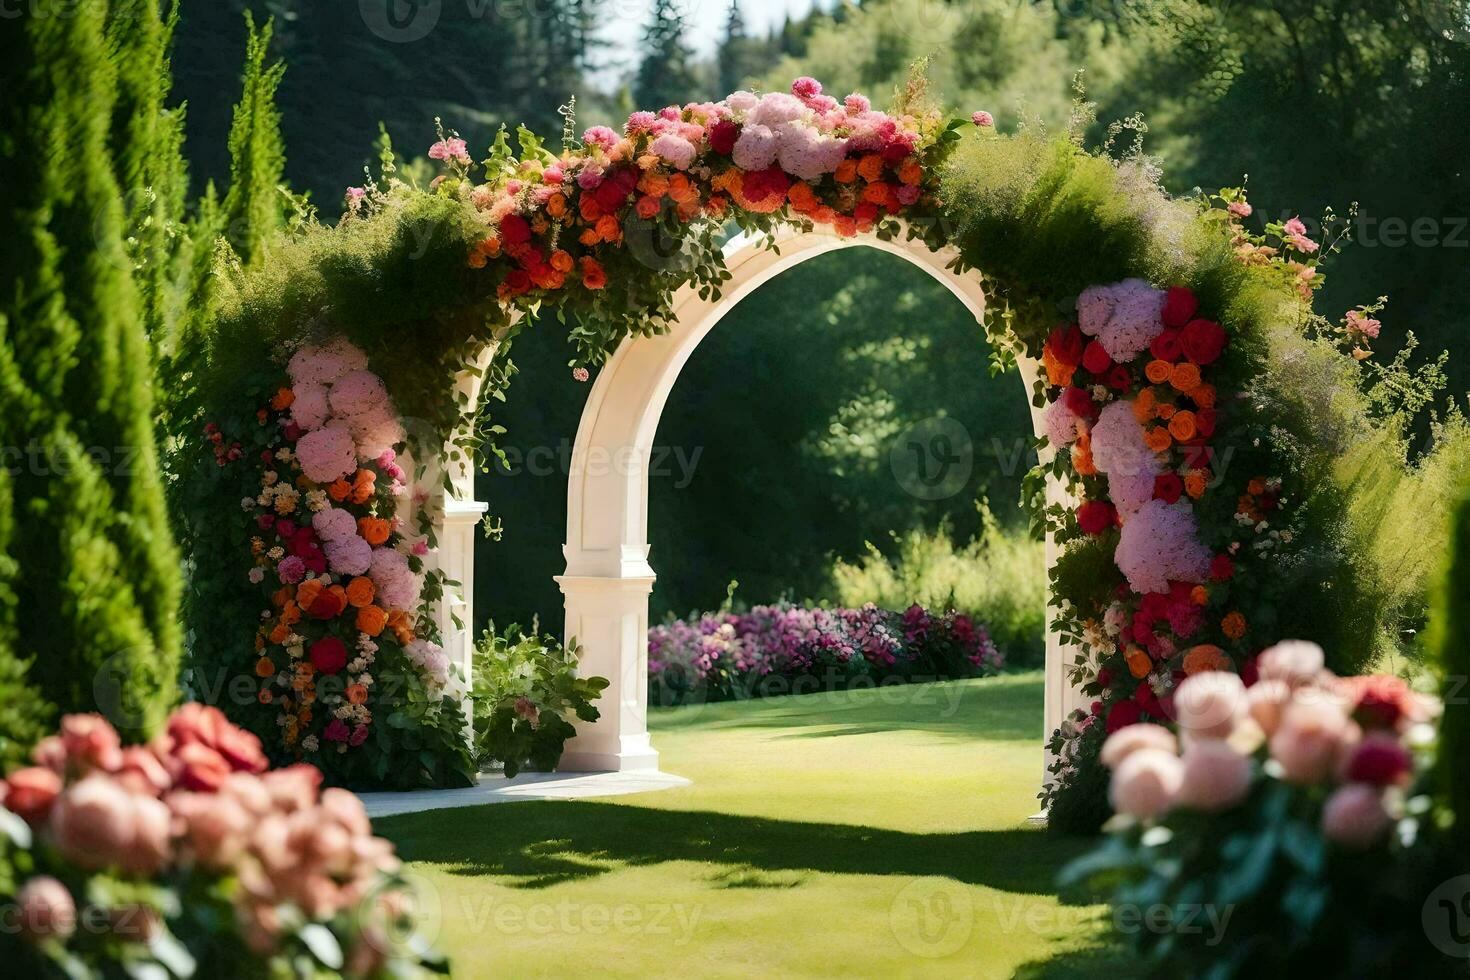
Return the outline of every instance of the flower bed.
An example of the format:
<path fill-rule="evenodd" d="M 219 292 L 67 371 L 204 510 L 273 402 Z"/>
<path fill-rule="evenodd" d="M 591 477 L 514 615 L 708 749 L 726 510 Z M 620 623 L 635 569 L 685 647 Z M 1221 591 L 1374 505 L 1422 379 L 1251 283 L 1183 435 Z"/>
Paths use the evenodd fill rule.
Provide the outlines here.
<path fill-rule="evenodd" d="M 1270 647 L 1259 658 L 1259 677 L 1249 687 L 1236 674 L 1205 670 L 1180 683 L 1173 700 L 1179 735 L 1166 726 L 1142 723 L 1120 727 L 1103 744 L 1100 761 L 1112 770 L 1111 798 L 1120 816 L 1112 839 L 1073 865 L 1064 878 L 1114 888 L 1115 907 L 1150 914 L 1159 927 L 1122 929 L 1152 975 L 1289 975 L 1305 970 L 1324 975 L 1369 975 L 1395 968 L 1417 976 L 1437 975 L 1438 960 L 1420 925 L 1421 905 L 1451 869 L 1433 866 L 1435 851 L 1425 843 L 1438 819 L 1421 780 L 1432 762 L 1437 701 L 1415 694 L 1398 678 L 1382 676 L 1340 678 L 1325 669 L 1322 649 L 1314 644 L 1293 641 Z"/>
<path fill-rule="evenodd" d="M 966 616 L 952 611 L 936 614 L 915 605 L 900 615 L 871 606 L 832 609 L 781 604 L 754 607 L 743 613 L 707 613 L 653 627 L 648 633 L 650 699 L 653 703 L 678 704 L 830 690 L 864 684 L 928 681 L 992 675 L 1005 663 L 983 627 Z"/>
<path fill-rule="evenodd" d="M 360 799 L 341 789 L 319 790 L 323 774 L 308 764 L 270 771 L 258 738 L 231 725 L 217 709 L 191 703 L 175 711 L 162 733 L 146 746 L 123 746 L 116 731 L 98 715 L 72 715 L 34 750 L 35 766 L 14 771 L 0 785 L 0 894 L 10 909 L 0 943 L 10 975 L 124 976 L 414 976 L 447 970 L 413 936 L 413 895 L 401 877 L 391 843 L 373 836 Z"/>

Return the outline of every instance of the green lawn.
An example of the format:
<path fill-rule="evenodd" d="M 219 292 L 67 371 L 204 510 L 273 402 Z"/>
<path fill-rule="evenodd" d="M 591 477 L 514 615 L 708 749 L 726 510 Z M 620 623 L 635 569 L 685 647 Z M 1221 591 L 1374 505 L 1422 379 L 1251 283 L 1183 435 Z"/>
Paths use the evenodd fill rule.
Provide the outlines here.
<path fill-rule="evenodd" d="M 436 937 L 459 977 L 610 976 L 761 977 L 880 976 L 1050 977 L 1128 975 L 1101 944 L 1102 908 L 1058 903 L 1051 886 L 1054 870 L 1083 847 L 1026 827 L 1041 772 L 1042 678 L 1034 673 L 983 680 L 658 710 L 651 721 L 664 770 L 692 778 L 689 788 L 601 800 L 529 802 L 438 811 L 379 820 L 376 826 L 427 881 L 442 913 Z"/>

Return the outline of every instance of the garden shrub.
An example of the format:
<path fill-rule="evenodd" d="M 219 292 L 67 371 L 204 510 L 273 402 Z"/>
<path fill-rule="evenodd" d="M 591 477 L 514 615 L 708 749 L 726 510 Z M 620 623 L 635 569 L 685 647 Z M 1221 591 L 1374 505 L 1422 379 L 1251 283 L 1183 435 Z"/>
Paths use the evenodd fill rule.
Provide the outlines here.
<path fill-rule="evenodd" d="M 1436 786 L 1445 809 L 1452 818 L 1447 855 L 1464 862 L 1470 853 L 1470 758 L 1470 650 L 1470 482 L 1463 482 L 1453 500 L 1453 522 L 1448 552 L 1437 587 L 1430 617 L 1429 648 L 1441 680 L 1445 709 L 1440 731 Z"/>
<path fill-rule="evenodd" d="M 499 764 L 510 778 L 525 769 L 544 773 L 554 770 L 562 754 L 565 742 L 575 734 L 572 718 L 587 722 L 597 721 L 600 713 L 593 703 L 608 686 L 607 678 L 578 676 L 578 648 L 565 646 L 550 636 L 523 631 L 515 624 L 498 633 L 491 623 L 475 650 L 473 686 L 475 746 L 480 767 Z"/>
<path fill-rule="evenodd" d="M 859 608 L 827 608 L 779 604 L 750 607 L 747 611 L 692 614 L 685 619 L 674 618 L 649 630 L 649 702 L 668 705 L 750 699 L 755 697 L 834 690 L 863 685 L 944 680 L 993 674 L 1005 663 L 984 627 L 969 617 L 951 610 L 935 614 L 916 604 L 901 613 L 885 611 L 869 603 Z"/>

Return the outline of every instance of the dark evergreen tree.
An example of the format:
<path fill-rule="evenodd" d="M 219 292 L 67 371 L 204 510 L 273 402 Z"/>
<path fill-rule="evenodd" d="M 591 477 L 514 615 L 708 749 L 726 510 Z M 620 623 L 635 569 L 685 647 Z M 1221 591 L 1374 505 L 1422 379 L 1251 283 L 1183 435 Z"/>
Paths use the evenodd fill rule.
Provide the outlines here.
<path fill-rule="evenodd" d="M 751 45 L 738 0 L 731 0 L 727 15 L 725 33 L 720 45 L 717 56 L 718 81 L 720 94 L 724 95 L 741 88 L 747 75 L 752 72 Z"/>
<path fill-rule="evenodd" d="M 151 361 L 124 236 L 124 194 L 109 145 L 123 86 L 108 56 L 108 9 L 83 3 L 63 17 L 26 14 L 0 33 L 0 174 L 0 221 L 6 229 L 0 249 L 0 443 L 6 454 L 0 492 L 0 683 L 5 689 L 0 749 L 12 755 L 59 711 L 102 711 L 134 738 L 157 725 L 177 696 L 179 564 L 168 530 L 152 423 Z M 26 691 L 13 690 L 23 669 Z"/>
<path fill-rule="evenodd" d="M 282 229 L 285 217 L 284 167 L 285 153 L 280 130 L 280 115 L 276 105 L 276 92 L 286 69 L 283 62 L 267 62 L 273 29 L 272 20 L 257 29 L 249 13 L 245 18 L 247 30 L 241 97 L 235 107 L 228 143 L 231 159 L 230 180 L 222 208 L 224 234 L 241 261 L 247 265 L 258 257 L 268 236 Z"/>
<path fill-rule="evenodd" d="M 644 33 L 643 44 L 645 53 L 634 80 L 633 95 L 641 109 L 654 110 L 673 104 L 682 104 L 692 99 L 697 91 L 697 80 L 691 66 L 691 53 L 684 40 L 685 25 L 683 16 L 672 0 L 656 0 L 651 20 Z"/>
<path fill-rule="evenodd" d="M 1429 646 L 1437 657 L 1445 705 L 1438 748 L 1438 765 L 1436 776 L 1444 801 L 1456 816 L 1452 834 L 1452 852 L 1462 857 L 1470 852 L 1470 771 L 1464 761 L 1470 751 L 1470 638 L 1470 483 L 1462 487 L 1450 537 L 1450 548 L 1429 620 L 1430 627 Z"/>

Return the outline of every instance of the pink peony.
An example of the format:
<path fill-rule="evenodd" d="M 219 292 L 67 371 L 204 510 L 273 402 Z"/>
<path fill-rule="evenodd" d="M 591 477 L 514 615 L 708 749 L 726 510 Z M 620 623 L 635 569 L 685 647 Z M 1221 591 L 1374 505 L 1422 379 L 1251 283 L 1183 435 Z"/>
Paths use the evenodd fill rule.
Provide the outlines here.
<path fill-rule="evenodd" d="M 385 406 L 377 411 L 371 411 L 348 419 L 348 425 L 353 437 L 359 459 L 364 462 L 372 461 L 394 447 L 406 441 L 407 433 L 399 419 L 393 415 L 390 408 Z"/>
<path fill-rule="evenodd" d="M 805 101 L 814 98 L 822 93 L 822 85 L 815 79 L 809 76 L 800 76 L 792 83 L 791 90 L 795 96 Z"/>
<path fill-rule="evenodd" d="M 1237 675 L 1222 671 L 1206 671 L 1187 677 L 1175 691 L 1174 707 L 1180 730 L 1192 740 L 1226 739 L 1230 736 L 1247 709 L 1245 686 Z"/>
<path fill-rule="evenodd" d="M 1152 748 L 1144 748 L 1131 753 L 1120 763 L 1112 778 L 1109 793 L 1114 808 L 1117 812 L 1139 819 L 1154 819 L 1170 810 L 1183 778 L 1183 767 L 1180 759 L 1171 752 Z"/>
<path fill-rule="evenodd" d="M 1150 500 L 1124 522 L 1115 554 L 1115 563 L 1127 578 L 1130 588 L 1139 593 L 1167 593 L 1171 581 L 1202 583 L 1208 576 L 1211 554 L 1198 539 L 1196 522 L 1192 509 L 1183 501 L 1171 505 L 1159 500 Z"/>
<path fill-rule="evenodd" d="M 1178 751 L 1178 740 L 1172 732 L 1160 725 L 1141 723 L 1128 726 L 1108 737 L 1101 750 L 1100 761 L 1109 769 L 1116 770 L 1123 761 L 1135 752 L 1145 749 L 1157 749 L 1173 754 Z"/>
<path fill-rule="evenodd" d="M 1076 441 L 1083 420 L 1072 409 L 1064 398 L 1059 398 L 1047 405 L 1042 415 L 1048 441 L 1052 446 L 1060 448 L 1069 446 Z"/>
<path fill-rule="evenodd" d="M 332 414 L 341 417 L 357 416 L 380 410 L 388 406 L 388 393 L 382 380 L 371 371 L 361 370 L 345 374 L 331 386 L 329 398 Z"/>
<path fill-rule="evenodd" d="M 1146 468 L 1138 471 L 1115 470 L 1107 474 L 1108 488 L 1108 495 L 1125 521 L 1138 513 L 1145 505 L 1155 498 L 1156 476 Z"/>
<path fill-rule="evenodd" d="M 77 913 L 75 902 L 67 888 L 55 878 L 43 875 L 28 880 L 16 894 L 15 903 L 18 921 L 12 920 L 13 924 L 26 939 L 33 941 L 52 939 L 66 939 L 75 932 Z"/>
<path fill-rule="evenodd" d="M 1280 680 L 1293 686 L 1310 683 L 1318 677 L 1325 665 L 1325 656 L 1321 647 L 1309 641 L 1286 640 L 1266 649 L 1258 658 L 1258 671 L 1263 680 Z"/>
<path fill-rule="evenodd" d="M 648 132 L 653 128 L 656 118 L 653 113 L 645 111 L 636 111 L 630 115 L 625 125 L 625 135 L 632 136 Z"/>
<path fill-rule="evenodd" d="M 970 119 L 974 125 L 984 128 L 990 128 L 994 126 L 994 119 L 991 113 L 987 111 L 980 110 L 973 113 Z"/>
<path fill-rule="evenodd" d="M 871 111 L 871 102 L 865 95 L 854 92 L 845 97 L 843 104 L 847 112 L 854 115 L 865 113 Z"/>
<path fill-rule="evenodd" d="M 1280 724 L 1269 741 L 1270 755 L 1279 764 L 1283 780 L 1300 786 L 1321 782 L 1330 776 L 1347 741 L 1351 738 L 1348 720 L 1342 706 L 1324 697 L 1294 700 L 1283 713 Z"/>
<path fill-rule="evenodd" d="M 258 737 L 230 723 L 218 708 L 193 702 L 182 704 L 170 717 L 164 731 L 154 743 L 153 750 L 166 767 L 182 748 L 191 745 L 200 745 L 218 754 L 228 771 L 259 773 L 267 768 L 267 760 Z"/>
<path fill-rule="evenodd" d="M 1351 783 L 1337 788 L 1328 799 L 1322 813 L 1321 824 L 1324 835 L 1330 840 L 1346 848 L 1358 850 L 1368 848 L 1383 838 L 1393 821 L 1384 804 L 1382 793 L 1375 787 L 1359 783 Z"/>
<path fill-rule="evenodd" d="M 1291 702 L 1291 688 L 1280 679 L 1260 680 L 1247 691 L 1249 714 L 1268 738 L 1276 732 L 1287 705 Z"/>
<path fill-rule="evenodd" d="M 778 140 L 776 134 L 769 128 L 763 125 L 747 124 L 743 129 L 732 150 L 732 156 L 737 166 L 746 171 L 759 171 L 767 169 L 775 162 L 778 150 Z"/>
<path fill-rule="evenodd" d="M 152 797 L 129 793 L 121 783 L 106 775 L 95 774 L 86 777 L 66 789 L 57 800 L 49 821 L 49 834 L 59 853 L 69 861 L 87 870 L 115 868 L 129 875 L 152 876 L 162 868 L 169 855 L 171 816 L 167 806 Z"/>
<path fill-rule="evenodd" d="M 1219 812 L 1236 806 L 1243 801 L 1249 792 L 1253 775 L 1252 762 L 1225 742 L 1217 740 L 1193 741 L 1185 750 L 1182 757 L 1183 775 L 1176 798 L 1177 805 L 1201 812 Z"/>
<path fill-rule="evenodd" d="M 697 153 L 696 148 L 690 141 L 681 136 L 670 134 L 663 134 L 653 140 L 649 147 L 650 151 L 664 161 L 678 170 L 687 170 L 694 161 Z"/>
<path fill-rule="evenodd" d="M 290 408 L 291 418 L 301 430 L 308 431 L 318 428 L 325 424 L 332 413 L 328 399 L 329 388 L 326 384 L 310 383 L 302 383 L 293 386 L 294 399 Z"/>
<path fill-rule="evenodd" d="M 296 452 L 304 474 L 312 481 L 319 484 L 329 484 L 354 472 L 357 467 L 356 448 L 350 431 L 344 423 L 334 422 L 305 434 L 297 444 Z"/>
<path fill-rule="evenodd" d="M 169 795 L 166 801 L 175 819 L 181 824 L 184 841 L 193 858 L 209 868 L 223 870 L 233 867 L 244 853 L 249 837 L 248 832 L 253 823 L 252 814 L 245 809 L 237 796 L 224 793 L 177 792 Z"/>
<path fill-rule="evenodd" d="M 617 144 L 619 137 L 612 129 L 606 126 L 595 126 L 584 131 L 582 138 L 584 143 L 591 147 L 598 147 L 609 153 Z"/>

